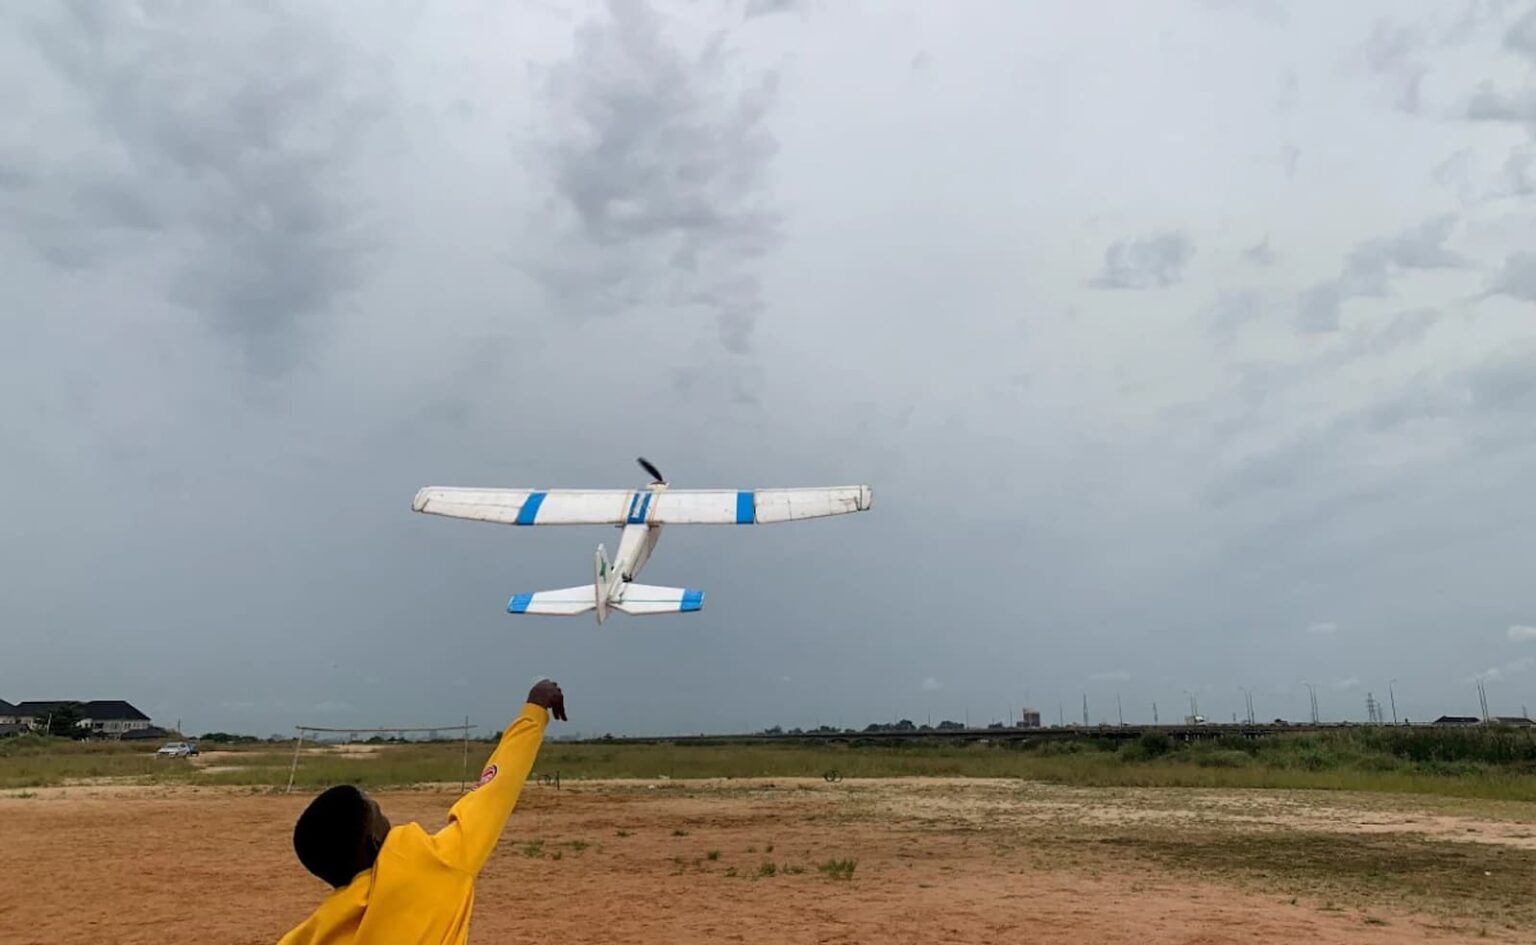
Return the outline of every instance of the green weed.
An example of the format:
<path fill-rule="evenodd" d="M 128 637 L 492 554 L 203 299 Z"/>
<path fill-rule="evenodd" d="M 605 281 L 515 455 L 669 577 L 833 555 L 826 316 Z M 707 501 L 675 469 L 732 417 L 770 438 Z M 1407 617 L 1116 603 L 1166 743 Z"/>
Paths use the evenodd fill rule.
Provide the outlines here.
<path fill-rule="evenodd" d="M 834 880 L 851 880 L 856 867 L 856 861 L 852 859 L 834 860 L 823 861 L 817 867 L 819 871 Z"/>

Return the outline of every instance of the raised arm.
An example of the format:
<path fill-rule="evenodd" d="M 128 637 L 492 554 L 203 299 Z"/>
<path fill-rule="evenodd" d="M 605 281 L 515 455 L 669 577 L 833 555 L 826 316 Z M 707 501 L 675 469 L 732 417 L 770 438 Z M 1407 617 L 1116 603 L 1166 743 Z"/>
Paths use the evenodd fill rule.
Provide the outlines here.
<path fill-rule="evenodd" d="M 454 804 L 450 811 L 449 824 L 433 838 L 438 854 L 443 860 L 471 873 L 478 873 L 494 848 L 515 805 L 536 758 L 551 713 L 562 722 L 566 719 L 562 693 L 557 683 L 544 679 L 534 687 L 522 712 L 508 727 L 488 761 L 478 785 Z"/>

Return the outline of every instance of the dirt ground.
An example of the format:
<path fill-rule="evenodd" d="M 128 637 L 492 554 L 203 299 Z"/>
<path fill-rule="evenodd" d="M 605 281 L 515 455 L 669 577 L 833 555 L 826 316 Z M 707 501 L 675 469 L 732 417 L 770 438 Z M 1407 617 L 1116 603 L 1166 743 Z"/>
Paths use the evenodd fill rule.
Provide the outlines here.
<path fill-rule="evenodd" d="M 1536 917 L 1530 912 L 1536 813 L 1518 804 L 1503 807 L 1426 799 L 1269 792 L 1097 791 L 993 781 L 778 782 L 530 784 L 478 886 L 471 941 L 506 943 L 925 943 L 1310 943 L 1536 941 Z M 271 943 L 306 915 L 326 892 L 292 857 L 289 830 L 308 797 L 248 789 L 102 787 L 13 792 L 0 803 L 0 945 L 43 943 Z M 385 793 L 380 799 L 395 823 L 415 819 L 435 830 L 457 792 L 453 789 Z M 833 859 L 857 862 L 851 879 L 832 878 L 817 867 Z"/>

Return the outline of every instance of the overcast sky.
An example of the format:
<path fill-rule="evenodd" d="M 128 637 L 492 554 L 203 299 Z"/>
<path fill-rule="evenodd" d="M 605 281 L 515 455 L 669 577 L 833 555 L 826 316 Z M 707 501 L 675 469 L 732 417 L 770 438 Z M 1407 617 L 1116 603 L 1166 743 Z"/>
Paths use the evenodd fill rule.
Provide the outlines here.
<path fill-rule="evenodd" d="M 8 4 L 0 12 L 0 495 L 0 698 L 125 698 L 191 730 L 505 722 L 539 673 L 567 688 L 571 733 L 676 732 L 950 717 L 986 723 L 1024 705 L 1094 720 L 1176 718 L 1193 691 L 1205 716 L 1230 719 L 1250 686 L 1259 717 L 1306 718 L 1311 681 L 1325 718 L 1364 717 L 1367 691 L 1414 719 L 1476 711 L 1479 675 L 1498 714 L 1536 700 L 1536 6 L 1497 2 L 1024 4 L 1011 2 L 379 3 Z M 503 612 L 511 593 L 580 584 L 609 528 L 519 530 L 411 514 L 420 486 L 642 486 L 641 453 L 681 488 L 871 483 L 870 513 L 788 526 L 669 529 L 644 579 L 706 589 L 705 610 L 686 618 L 518 619 Z"/>

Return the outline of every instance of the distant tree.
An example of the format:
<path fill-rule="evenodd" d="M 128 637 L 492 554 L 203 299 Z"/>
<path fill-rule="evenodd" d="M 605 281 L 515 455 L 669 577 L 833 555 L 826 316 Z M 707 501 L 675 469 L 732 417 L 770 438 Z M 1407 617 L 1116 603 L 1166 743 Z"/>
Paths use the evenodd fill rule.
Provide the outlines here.
<path fill-rule="evenodd" d="M 782 735 L 783 733 L 781 726 L 775 725 L 764 730 L 762 734 L 769 735 Z"/>
<path fill-rule="evenodd" d="M 905 719 L 901 719 L 893 728 L 898 731 L 916 731 L 916 725 L 911 720 Z"/>
<path fill-rule="evenodd" d="M 260 740 L 255 736 L 218 731 L 204 733 L 195 740 L 216 744 L 253 744 Z M 281 736 L 274 736 L 273 740 L 281 739 Z"/>
<path fill-rule="evenodd" d="M 964 730 L 964 724 L 950 720 L 943 720 L 935 727 L 940 731 L 951 731 Z"/>
<path fill-rule="evenodd" d="M 84 720 L 80 703 L 67 703 L 57 707 L 45 719 L 48 734 L 58 737 L 80 739 L 88 737 L 90 732 L 78 724 Z"/>

